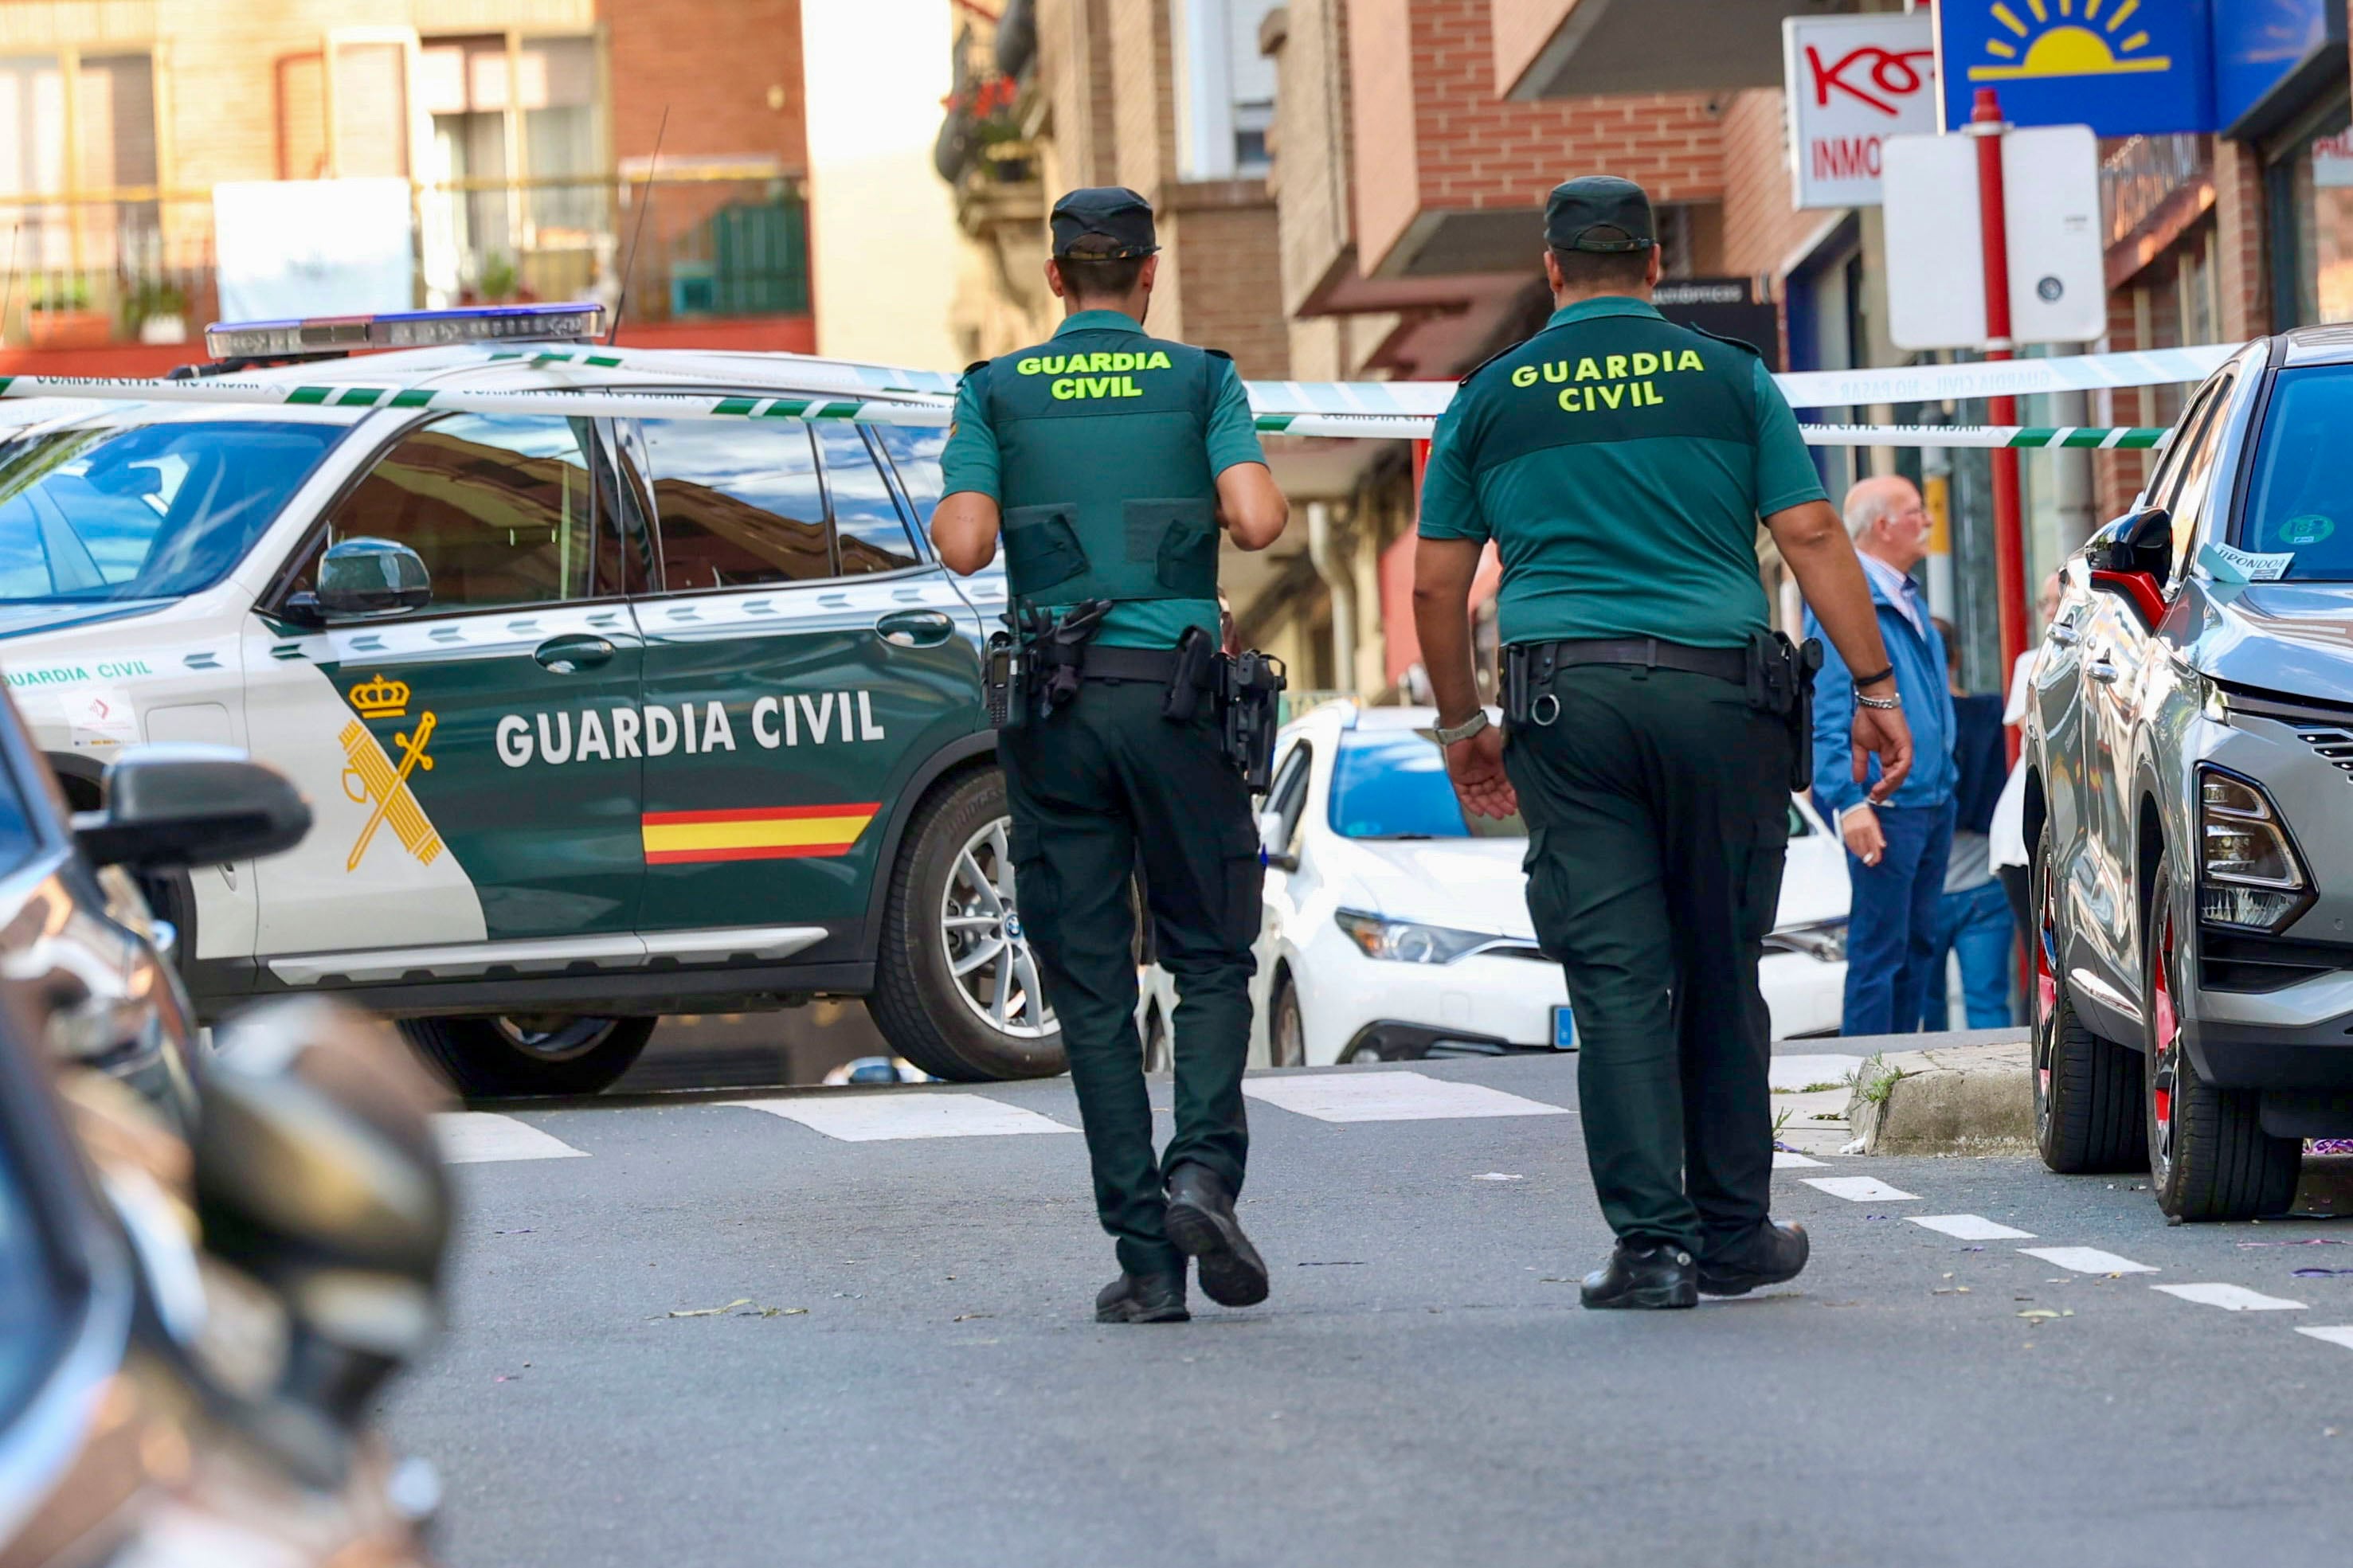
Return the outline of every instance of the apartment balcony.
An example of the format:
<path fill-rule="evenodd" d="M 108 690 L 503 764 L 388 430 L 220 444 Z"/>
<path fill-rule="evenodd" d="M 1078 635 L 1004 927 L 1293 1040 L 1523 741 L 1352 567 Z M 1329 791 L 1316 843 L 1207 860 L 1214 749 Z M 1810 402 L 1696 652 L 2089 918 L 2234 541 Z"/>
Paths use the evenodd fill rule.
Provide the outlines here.
<path fill-rule="evenodd" d="M 716 166 L 659 169 L 649 192 L 644 169 L 591 177 L 417 183 L 410 189 L 411 307 L 586 299 L 618 303 L 627 268 L 627 340 L 647 346 L 813 349 L 806 195 L 800 181 L 769 167 Z M 215 210 L 209 192 L 142 189 L 0 199 L 0 369 L 71 374 L 152 374 L 201 356 L 201 328 L 225 313 Z"/>
<path fill-rule="evenodd" d="M 1503 97 L 1528 100 L 1639 92 L 1712 91 L 1779 85 L 1782 69 L 1781 23 L 1785 16 L 1851 13 L 1865 8 L 1854 0 L 1491 0 L 1495 75 Z"/>

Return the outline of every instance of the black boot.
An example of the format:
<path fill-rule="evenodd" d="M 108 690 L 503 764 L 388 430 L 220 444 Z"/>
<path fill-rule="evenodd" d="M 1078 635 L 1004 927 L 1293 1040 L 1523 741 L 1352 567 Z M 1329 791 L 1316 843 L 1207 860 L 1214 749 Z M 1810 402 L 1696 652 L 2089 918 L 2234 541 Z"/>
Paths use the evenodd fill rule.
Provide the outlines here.
<path fill-rule="evenodd" d="M 1810 1255 L 1810 1239 L 1800 1225 L 1767 1222 L 1738 1244 L 1715 1251 L 1699 1265 L 1698 1288 L 1704 1293 L 1715 1296 L 1738 1296 L 1757 1288 L 1785 1282 L 1797 1277 L 1804 1269 Z"/>
<path fill-rule="evenodd" d="M 1179 1322 L 1190 1321 L 1186 1302 L 1187 1284 L 1182 1268 L 1172 1273 L 1139 1276 L 1124 1272 L 1099 1293 L 1096 1303 L 1096 1321 L 1103 1323 L 1140 1323 Z"/>
<path fill-rule="evenodd" d="M 1264 1301 L 1270 1291 L 1265 1263 L 1238 1224 L 1230 1196 L 1220 1178 L 1199 1163 L 1188 1162 L 1178 1166 L 1168 1177 L 1165 1226 L 1170 1243 L 1197 1259 L 1202 1289 L 1214 1301 L 1228 1307 L 1247 1307 Z"/>
<path fill-rule="evenodd" d="M 1643 1246 L 1620 1240 L 1607 1266 L 1584 1277 L 1580 1293 L 1583 1306 L 1588 1309 L 1688 1309 L 1697 1305 L 1699 1268 L 1691 1253 L 1672 1242 Z"/>

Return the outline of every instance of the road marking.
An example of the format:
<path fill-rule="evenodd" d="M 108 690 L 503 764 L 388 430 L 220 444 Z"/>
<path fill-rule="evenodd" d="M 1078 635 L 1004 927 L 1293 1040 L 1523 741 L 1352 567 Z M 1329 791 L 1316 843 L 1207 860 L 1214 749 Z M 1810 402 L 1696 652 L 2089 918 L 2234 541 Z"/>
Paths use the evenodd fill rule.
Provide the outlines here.
<path fill-rule="evenodd" d="M 1475 1084 L 1436 1079 L 1410 1071 L 1377 1071 L 1359 1073 L 1334 1073 L 1246 1079 L 1243 1089 L 1247 1095 L 1288 1111 L 1323 1121 L 1341 1122 L 1563 1115 L 1566 1110 Z"/>
<path fill-rule="evenodd" d="M 2224 1283 L 2193 1283 L 2152 1286 L 2153 1289 L 2200 1304 L 2210 1305 L 2232 1311 L 2249 1311 L 2306 1310 L 2306 1303 L 2261 1294 L 2240 1286 Z"/>
<path fill-rule="evenodd" d="M 2296 1332 L 2346 1348 L 2353 1349 L 2353 1325 L 2317 1327 L 2297 1327 Z"/>
<path fill-rule="evenodd" d="M 1805 1184 L 1833 1196 L 1854 1202 L 1883 1201 L 1916 1201 L 1916 1195 L 1900 1190 L 1874 1177 L 1853 1176 L 1846 1177 L 1802 1178 Z"/>
<path fill-rule="evenodd" d="M 544 1131 L 508 1115 L 485 1112 L 446 1112 L 434 1115 L 433 1129 L 446 1163 L 508 1162 L 588 1156 L 586 1152 L 571 1146 Z"/>
<path fill-rule="evenodd" d="M 1799 1092 L 1813 1085 L 1827 1082 L 1842 1087 L 1862 1065 L 1863 1058 L 1853 1055 L 1821 1054 L 1777 1056 L 1769 1058 L 1769 1082 L 1772 1091 L 1784 1093 Z"/>
<path fill-rule="evenodd" d="M 1931 1216 L 1911 1216 L 1912 1223 L 1958 1239 L 1976 1241 L 2001 1239 L 2033 1239 L 2035 1234 L 2002 1225 L 1977 1215 L 1952 1215 Z"/>
<path fill-rule="evenodd" d="M 2160 1271 L 2154 1267 L 2141 1264 L 2100 1249 L 2080 1246 L 2019 1249 L 2022 1253 L 2077 1272 L 2090 1274 L 2120 1274 Z"/>
<path fill-rule="evenodd" d="M 1778 1150 L 1773 1152 L 1772 1168 L 1777 1170 L 1792 1168 L 1817 1167 L 1822 1165 L 1823 1162 L 1798 1152 Z"/>
<path fill-rule="evenodd" d="M 1079 1130 L 1022 1108 L 1008 1105 L 971 1092 L 822 1093 L 787 1098 L 722 1102 L 793 1121 L 837 1141 L 854 1142 L 1058 1133 L 1076 1133 Z"/>

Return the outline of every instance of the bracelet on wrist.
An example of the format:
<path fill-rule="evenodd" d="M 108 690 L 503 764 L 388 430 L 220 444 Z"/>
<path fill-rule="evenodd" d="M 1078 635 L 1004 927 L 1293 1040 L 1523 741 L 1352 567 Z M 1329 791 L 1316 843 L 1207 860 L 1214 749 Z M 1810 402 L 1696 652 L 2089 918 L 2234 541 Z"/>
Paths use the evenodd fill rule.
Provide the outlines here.
<path fill-rule="evenodd" d="M 1877 684 L 1893 677 L 1895 673 L 1892 665 L 1877 672 L 1868 675 L 1859 675 L 1854 678 L 1853 683 L 1858 689 L 1864 687 Z"/>
<path fill-rule="evenodd" d="M 1902 706 L 1900 694 L 1883 698 L 1875 698 L 1864 695 L 1859 689 L 1855 693 L 1854 700 L 1858 707 L 1884 711 L 1900 710 Z"/>

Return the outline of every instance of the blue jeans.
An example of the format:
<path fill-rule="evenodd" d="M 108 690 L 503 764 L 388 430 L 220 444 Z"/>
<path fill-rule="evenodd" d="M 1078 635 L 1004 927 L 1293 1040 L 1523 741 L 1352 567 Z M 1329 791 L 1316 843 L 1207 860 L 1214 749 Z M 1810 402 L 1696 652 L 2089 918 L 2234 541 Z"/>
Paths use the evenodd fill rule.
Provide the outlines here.
<path fill-rule="evenodd" d="M 2006 893 L 1998 879 L 1971 889 L 1942 895 L 1936 918 L 1935 949 L 1922 999 L 1923 1027 L 1929 1032 L 1942 1032 L 1949 1026 L 1946 978 L 1947 953 L 1958 952 L 1968 1026 L 1974 1029 L 2002 1027 L 2010 1023 L 2010 997 L 2017 929 Z"/>
<path fill-rule="evenodd" d="M 1935 952 L 1936 923 L 1955 817 L 1955 807 L 1949 800 L 1936 806 L 1908 808 L 1874 807 L 1886 844 L 1877 866 L 1868 866 L 1850 852 L 1848 858 L 1852 893 L 1847 947 L 1848 962 L 1841 1034 L 1851 1037 L 1916 1032 Z"/>

